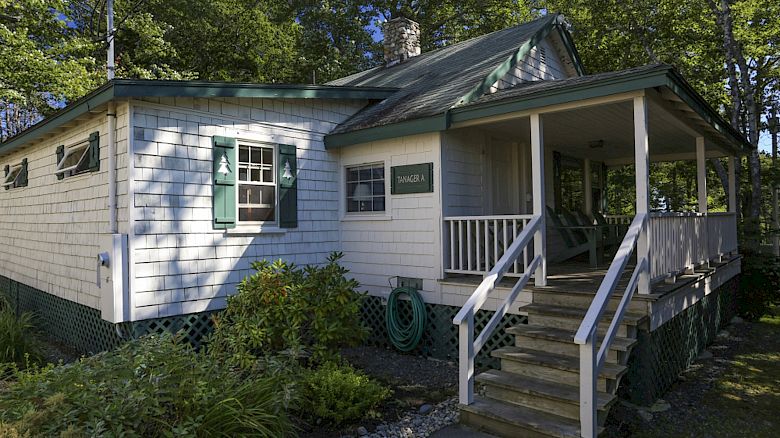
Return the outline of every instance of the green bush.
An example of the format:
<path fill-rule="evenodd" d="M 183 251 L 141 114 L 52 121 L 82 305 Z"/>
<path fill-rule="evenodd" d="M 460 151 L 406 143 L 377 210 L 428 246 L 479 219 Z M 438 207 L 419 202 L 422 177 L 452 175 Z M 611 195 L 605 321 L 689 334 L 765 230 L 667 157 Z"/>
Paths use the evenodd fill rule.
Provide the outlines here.
<path fill-rule="evenodd" d="M 0 431 L 6 435 L 33 436 L 250 436 L 270 437 L 287 436 L 294 432 L 286 413 L 290 400 L 288 393 L 275 379 L 250 375 L 239 376 L 208 356 L 195 352 L 186 342 L 178 342 L 169 335 L 148 337 L 126 343 L 115 351 L 104 353 L 70 364 L 17 372 L 0 393 Z"/>
<path fill-rule="evenodd" d="M 208 351 L 215 357 L 223 358 L 231 364 L 245 369 L 255 366 L 259 358 L 270 355 L 287 354 L 292 357 L 311 356 L 315 362 L 335 358 L 338 346 L 357 344 L 366 335 L 360 317 L 360 304 L 363 296 L 355 292 L 358 282 L 345 278 L 346 270 L 338 264 L 341 254 L 335 253 L 330 256 L 326 265 L 321 267 L 311 266 L 300 268 L 280 260 L 273 263 L 262 261 L 253 263 L 254 274 L 245 278 L 238 287 L 238 293 L 229 298 L 226 310 L 214 318 L 215 330 L 207 341 Z"/>
<path fill-rule="evenodd" d="M 780 303 L 780 261 L 777 257 L 761 254 L 747 254 L 743 257 L 738 296 L 738 314 L 749 320 L 757 320 L 769 312 L 772 305 Z"/>
<path fill-rule="evenodd" d="M 39 364 L 43 359 L 42 349 L 33 321 L 32 313 L 23 313 L 17 317 L 15 311 L 4 299 L 0 298 L 0 363 L 13 363 L 19 368 L 23 368 L 29 364 Z"/>
<path fill-rule="evenodd" d="M 302 411 L 306 414 L 336 424 L 371 416 L 374 409 L 390 395 L 390 390 L 377 383 L 364 374 L 346 365 L 340 366 L 331 362 L 324 364 L 318 369 L 305 372 L 302 380 L 301 389 Z"/>

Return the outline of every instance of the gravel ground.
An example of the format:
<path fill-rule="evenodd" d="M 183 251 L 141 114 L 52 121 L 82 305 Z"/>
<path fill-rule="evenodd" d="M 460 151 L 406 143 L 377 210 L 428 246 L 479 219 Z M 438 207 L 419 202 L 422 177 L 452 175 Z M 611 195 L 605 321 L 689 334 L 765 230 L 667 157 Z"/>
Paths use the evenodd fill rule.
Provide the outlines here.
<path fill-rule="evenodd" d="M 354 366 L 391 387 L 394 392 L 393 399 L 384 406 L 382 418 L 374 421 L 365 421 L 360 425 L 335 436 L 377 438 L 394 437 L 413 438 L 426 437 L 434 432 L 458 421 L 457 398 L 457 367 L 452 363 L 403 354 L 386 349 L 366 346 L 342 350 L 342 356 Z"/>

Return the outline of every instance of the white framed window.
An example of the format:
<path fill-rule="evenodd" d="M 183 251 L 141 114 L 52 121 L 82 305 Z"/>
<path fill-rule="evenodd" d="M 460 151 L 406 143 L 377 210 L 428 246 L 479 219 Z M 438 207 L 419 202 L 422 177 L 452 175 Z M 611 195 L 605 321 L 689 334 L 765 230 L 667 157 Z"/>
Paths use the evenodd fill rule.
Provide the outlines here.
<path fill-rule="evenodd" d="M 7 166 L 7 173 L 3 179 L 2 188 L 9 189 L 26 186 L 26 181 L 23 181 L 22 177 L 25 169 L 25 162 L 21 162 L 14 165 Z"/>
<path fill-rule="evenodd" d="M 64 153 L 57 163 L 55 174 L 67 177 L 79 174 L 90 170 L 89 163 L 90 139 L 85 140 L 72 144 L 64 148 Z"/>
<path fill-rule="evenodd" d="M 384 163 L 374 163 L 355 166 L 347 166 L 345 170 L 346 176 L 346 214 L 363 213 L 384 212 L 386 208 L 385 175 L 385 170 Z"/>
<path fill-rule="evenodd" d="M 277 212 L 278 198 L 276 152 L 276 146 L 269 144 L 238 143 L 238 167 L 237 196 L 238 222 L 247 224 L 272 224 L 277 222 L 278 218 Z"/>

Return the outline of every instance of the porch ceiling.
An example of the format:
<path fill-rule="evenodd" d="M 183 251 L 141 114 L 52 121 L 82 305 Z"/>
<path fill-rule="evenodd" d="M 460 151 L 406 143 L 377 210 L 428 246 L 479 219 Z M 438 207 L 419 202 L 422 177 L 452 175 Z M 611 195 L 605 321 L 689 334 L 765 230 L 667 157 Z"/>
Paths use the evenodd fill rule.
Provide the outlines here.
<path fill-rule="evenodd" d="M 632 102 L 628 100 L 619 102 L 597 105 L 543 114 L 544 138 L 544 146 L 571 156 L 605 162 L 609 165 L 630 164 L 634 162 L 633 113 Z M 695 160 L 695 138 L 702 134 L 672 110 L 660 97 L 648 99 L 649 149 L 651 161 Z M 528 116 L 502 120 L 478 126 L 492 134 L 527 143 L 530 136 L 530 124 Z M 728 151 L 705 136 L 705 149 L 708 157 L 720 157 L 729 155 Z M 600 143 L 604 145 L 600 147 L 592 147 L 593 143 Z"/>

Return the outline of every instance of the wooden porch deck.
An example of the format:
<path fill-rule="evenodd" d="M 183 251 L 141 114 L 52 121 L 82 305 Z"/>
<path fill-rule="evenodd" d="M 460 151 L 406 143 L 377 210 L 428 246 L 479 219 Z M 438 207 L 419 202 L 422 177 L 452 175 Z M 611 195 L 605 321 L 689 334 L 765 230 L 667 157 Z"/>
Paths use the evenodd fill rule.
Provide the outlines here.
<path fill-rule="evenodd" d="M 534 292 L 588 295 L 594 296 L 602 282 L 609 267 L 607 263 L 595 268 L 591 266 L 586 258 L 548 265 L 548 279 L 547 286 L 537 288 L 531 281 L 523 290 Z M 703 278 L 733 260 L 737 255 L 720 262 L 711 262 L 709 268 L 701 266 L 695 269 L 693 273 L 681 275 L 672 283 L 662 281 L 651 283 L 651 294 L 642 295 L 635 293 L 632 301 L 654 302 Z M 476 275 L 450 275 L 442 282 L 477 287 L 483 278 Z M 613 294 L 613 299 L 619 299 L 623 294 L 635 264 L 630 263 L 625 270 Z M 496 288 L 511 289 L 518 279 L 505 276 Z"/>

